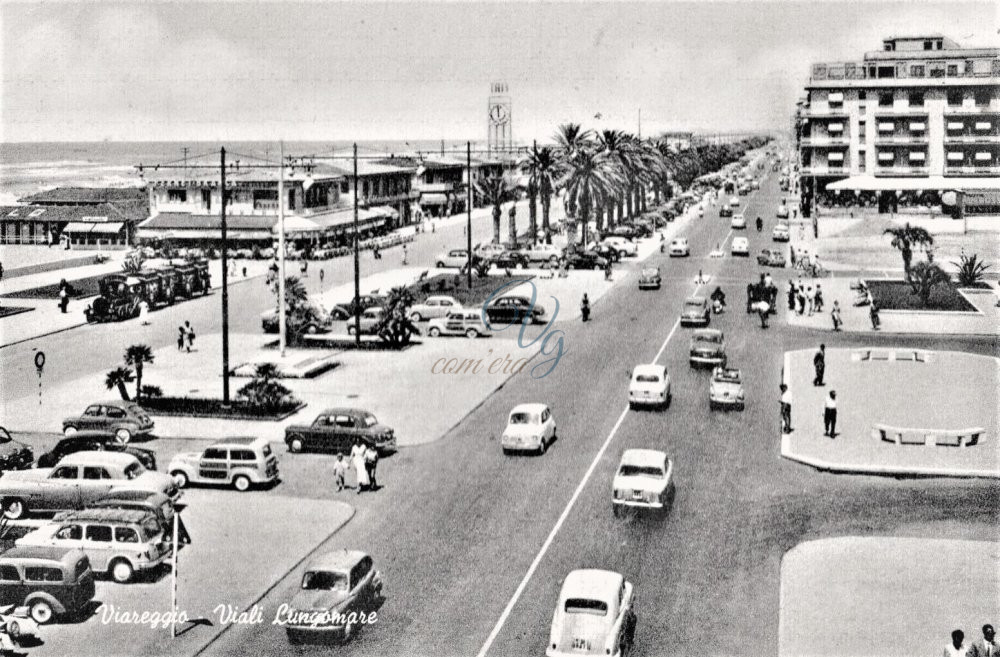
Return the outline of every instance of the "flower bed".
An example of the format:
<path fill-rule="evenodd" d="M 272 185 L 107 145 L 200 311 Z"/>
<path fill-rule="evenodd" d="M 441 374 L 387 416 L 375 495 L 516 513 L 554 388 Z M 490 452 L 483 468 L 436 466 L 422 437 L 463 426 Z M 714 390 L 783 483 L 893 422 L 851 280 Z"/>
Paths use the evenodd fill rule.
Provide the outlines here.
<path fill-rule="evenodd" d="M 903 281 L 897 280 L 866 280 L 869 290 L 881 310 L 934 311 L 961 312 L 977 312 L 976 308 L 951 285 L 939 285 L 934 287 L 929 299 L 927 307 L 922 305 L 919 295 L 913 293 L 911 285 Z"/>
<path fill-rule="evenodd" d="M 228 407 L 223 407 L 222 399 L 208 398 L 174 397 L 143 398 L 139 403 L 150 415 L 236 419 L 267 421 L 277 421 L 285 419 L 306 406 L 304 402 L 296 400 L 270 408 L 254 405 L 242 400 L 235 399 L 231 401 Z"/>
<path fill-rule="evenodd" d="M 14 315 L 34 310 L 34 308 L 30 307 L 4 306 L 0 306 L 0 318 Z"/>
<path fill-rule="evenodd" d="M 85 278 L 68 281 L 70 297 L 79 298 L 94 296 L 100 293 L 98 282 L 108 274 L 104 274 Z M 7 298 L 36 298 L 59 299 L 59 284 L 57 283 L 4 294 L 0 296 Z"/>
<path fill-rule="evenodd" d="M 465 307 L 474 307 L 481 306 L 490 295 L 500 286 L 513 281 L 525 282 L 535 278 L 530 275 L 516 275 L 509 278 L 502 276 L 473 276 L 471 290 L 467 285 L 467 276 L 463 274 L 440 274 L 431 277 L 424 281 L 415 283 L 408 288 L 417 303 L 423 302 L 428 296 L 445 295 L 452 296 Z M 510 285 L 507 290 L 513 289 L 515 285 Z M 459 283 L 455 283 L 457 275 Z"/>

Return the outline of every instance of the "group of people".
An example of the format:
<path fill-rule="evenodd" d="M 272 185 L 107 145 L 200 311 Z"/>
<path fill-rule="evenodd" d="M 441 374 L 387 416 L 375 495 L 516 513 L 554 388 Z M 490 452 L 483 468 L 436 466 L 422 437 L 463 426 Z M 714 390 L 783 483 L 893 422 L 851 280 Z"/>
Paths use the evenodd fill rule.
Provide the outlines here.
<path fill-rule="evenodd" d="M 824 305 L 823 293 L 821 285 L 817 283 L 814 290 L 812 284 L 806 285 L 800 276 L 798 281 L 789 281 L 788 298 L 788 311 L 795 312 L 800 316 L 804 314 L 811 316 L 816 312 L 822 312 Z"/>
<path fill-rule="evenodd" d="M 354 469 L 356 482 L 356 493 L 359 494 L 365 490 L 375 491 L 379 489 L 376 478 L 376 474 L 378 459 L 378 452 L 371 445 L 367 445 L 357 438 L 346 461 L 342 453 L 338 453 L 334 466 L 334 475 L 338 493 L 349 487 L 346 483 L 346 473 L 349 468 Z"/>
<path fill-rule="evenodd" d="M 837 408 L 837 395 L 835 390 L 830 390 L 825 398 L 823 411 L 824 435 L 832 439 L 836 438 Z M 782 383 L 779 388 L 781 393 L 779 401 L 781 429 L 783 434 L 792 433 L 791 412 L 792 396 L 787 384 Z M 812 384 L 817 387 L 825 387 L 825 344 L 821 344 L 818 350 L 814 355 L 813 362 L 815 375 Z"/>
<path fill-rule="evenodd" d="M 970 643 L 966 643 L 964 632 L 958 628 L 951 633 L 951 641 L 944 647 L 943 657 L 1000 657 L 1000 646 L 996 643 L 994 626 L 987 624 L 982 627 L 982 638 Z"/>
<path fill-rule="evenodd" d="M 195 338 L 195 332 L 189 321 L 185 320 L 184 324 L 178 327 L 178 334 L 177 343 L 178 351 L 186 350 L 187 354 L 191 352 Z"/>
<path fill-rule="evenodd" d="M 777 288 L 770 273 L 762 273 L 758 282 L 747 285 L 747 313 L 757 312 L 760 317 L 762 328 L 768 328 L 768 316 L 777 313 L 776 304 Z"/>

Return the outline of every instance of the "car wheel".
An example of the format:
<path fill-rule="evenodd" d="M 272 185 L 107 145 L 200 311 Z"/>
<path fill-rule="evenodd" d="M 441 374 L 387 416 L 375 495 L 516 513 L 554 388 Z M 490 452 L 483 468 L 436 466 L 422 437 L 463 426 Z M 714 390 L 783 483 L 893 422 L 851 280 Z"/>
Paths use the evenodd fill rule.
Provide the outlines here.
<path fill-rule="evenodd" d="M 298 453 L 302 451 L 303 447 L 303 440 L 299 437 L 294 437 L 288 442 L 289 451 L 293 453 Z"/>
<path fill-rule="evenodd" d="M 70 425 L 65 427 L 63 431 L 64 436 L 70 437 L 76 434 L 78 430 L 75 426 Z"/>
<path fill-rule="evenodd" d="M 428 331 L 428 335 L 432 337 L 438 337 L 442 334 L 439 328 L 435 326 L 436 327 L 431 327 Z"/>
<path fill-rule="evenodd" d="M 172 471 L 171 476 L 178 488 L 186 488 L 189 484 L 189 478 L 184 471 L 177 470 L 173 472 Z"/>
<path fill-rule="evenodd" d="M 313 324 L 309 324 L 305 329 L 305 333 L 312 335 L 316 334 L 318 332 L 318 328 L 317 326 Z"/>
<path fill-rule="evenodd" d="M 26 516 L 28 511 L 27 504 L 22 500 L 18 498 L 11 498 L 4 503 L 4 515 L 9 519 L 15 520 L 20 519 Z"/>
<path fill-rule="evenodd" d="M 115 582 L 120 583 L 127 583 L 133 578 L 134 572 L 134 568 L 128 560 L 124 559 L 117 559 L 110 565 L 109 570 L 110 573 Z"/>
<path fill-rule="evenodd" d="M 618 251 L 619 259 L 623 259 L 625 258 L 627 254 L 626 251 L 622 250 L 620 250 Z"/>
<path fill-rule="evenodd" d="M 617 518 L 621 516 L 621 509 L 619 505 L 612 503 L 613 516 Z"/>
<path fill-rule="evenodd" d="M 539 456 L 543 455 L 547 452 L 548 444 L 544 437 L 540 440 L 540 444 L 538 450 L 538 454 Z"/>
<path fill-rule="evenodd" d="M 355 326 L 354 327 L 353 325 L 348 327 L 348 334 L 352 336 L 356 334 L 357 330 Z"/>
<path fill-rule="evenodd" d="M 30 615 L 33 620 L 40 625 L 45 624 L 52 620 L 54 613 L 50 604 L 43 600 L 35 600 L 30 606 Z"/>
<path fill-rule="evenodd" d="M 444 268 L 445 264 L 444 263 L 440 261 L 436 263 L 436 267 L 439 268 Z"/>
<path fill-rule="evenodd" d="M 131 438 L 131 433 L 128 429 L 123 428 L 116 430 L 115 435 L 116 439 L 123 444 L 127 444 Z"/>
<path fill-rule="evenodd" d="M 12 619 L 7 623 L 6 630 L 8 635 L 13 639 L 17 640 L 21 634 L 21 630 L 20 626 L 17 621 Z"/>
<path fill-rule="evenodd" d="M 240 492 L 245 492 L 249 490 L 251 486 L 251 481 L 247 476 L 243 475 L 239 475 L 233 479 L 232 486 L 233 484 L 234 489 Z"/>
<path fill-rule="evenodd" d="M 421 322 L 423 318 L 419 312 L 413 312 L 410 317 L 410 320 L 415 323 Z"/>
<path fill-rule="evenodd" d="M 468 328 L 465 333 L 466 337 L 470 339 L 474 339 L 478 337 L 479 334 L 477 330 L 473 328 Z"/>

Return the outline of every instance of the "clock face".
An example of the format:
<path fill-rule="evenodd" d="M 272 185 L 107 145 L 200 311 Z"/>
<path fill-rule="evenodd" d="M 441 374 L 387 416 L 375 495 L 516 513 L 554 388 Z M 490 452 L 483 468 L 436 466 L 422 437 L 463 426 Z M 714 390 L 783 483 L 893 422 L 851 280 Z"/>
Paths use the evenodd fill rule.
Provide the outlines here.
<path fill-rule="evenodd" d="M 508 117 L 508 113 L 506 107 L 499 105 L 494 105 L 490 111 L 490 116 L 492 120 L 496 123 L 504 123 Z"/>

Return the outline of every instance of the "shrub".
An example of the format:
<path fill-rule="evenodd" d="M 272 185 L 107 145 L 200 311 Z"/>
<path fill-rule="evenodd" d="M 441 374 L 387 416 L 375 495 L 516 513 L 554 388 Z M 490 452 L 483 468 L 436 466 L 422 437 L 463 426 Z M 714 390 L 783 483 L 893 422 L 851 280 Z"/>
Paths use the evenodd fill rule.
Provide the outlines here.
<path fill-rule="evenodd" d="M 237 392 L 237 397 L 254 406 L 270 411 L 276 410 L 297 403 L 291 391 L 278 381 L 277 367 L 270 362 L 257 365 L 253 379 Z"/>
<path fill-rule="evenodd" d="M 971 256 L 962 255 L 960 261 L 951 263 L 958 268 L 957 277 L 958 284 L 963 287 L 975 287 L 979 285 L 983 282 L 985 271 L 991 267 L 982 261 L 978 260 L 978 256 L 975 254 Z"/>
<path fill-rule="evenodd" d="M 141 393 L 144 400 L 150 398 L 163 398 L 163 393 L 162 389 L 158 386 L 152 385 L 143 385 L 141 389 Z"/>

